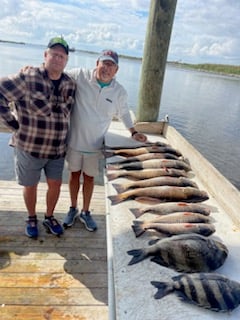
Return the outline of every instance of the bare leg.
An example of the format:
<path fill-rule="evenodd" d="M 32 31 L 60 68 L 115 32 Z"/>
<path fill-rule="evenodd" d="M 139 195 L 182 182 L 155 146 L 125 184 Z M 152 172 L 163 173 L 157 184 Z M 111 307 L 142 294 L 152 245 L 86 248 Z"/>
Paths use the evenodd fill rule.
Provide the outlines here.
<path fill-rule="evenodd" d="M 63 180 L 59 180 L 47 179 L 48 189 L 46 196 L 46 203 L 47 205 L 46 216 L 52 216 L 56 205 L 59 198 L 62 181 Z"/>
<path fill-rule="evenodd" d="M 80 179 L 81 171 L 77 171 L 79 172 L 72 172 L 70 173 L 69 182 L 69 187 L 71 202 L 71 206 L 75 208 L 77 208 L 78 200 L 78 195 L 80 187 Z"/>
<path fill-rule="evenodd" d="M 23 190 L 23 195 L 25 203 L 28 213 L 29 216 L 35 216 L 36 214 L 36 209 L 37 191 L 37 185 L 33 186 L 25 186 Z"/>
<path fill-rule="evenodd" d="M 87 211 L 89 211 L 89 208 L 93 192 L 94 186 L 94 177 L 89 176 L 84 173 L 83 174 L 83 206 L 82 210 L 86 212 Z"/>

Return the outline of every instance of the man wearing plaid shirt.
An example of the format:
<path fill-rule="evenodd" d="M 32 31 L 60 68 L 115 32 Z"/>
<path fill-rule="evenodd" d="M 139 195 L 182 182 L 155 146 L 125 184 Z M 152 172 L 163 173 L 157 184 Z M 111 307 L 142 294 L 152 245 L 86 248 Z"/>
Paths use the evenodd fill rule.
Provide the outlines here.
<path fill-rule="evenodd" d="M 42 170 L 44 171 L 48 188 L 46 196 L 46 212 L 43 224 L 47 230 L 56 235 L 63 234 L 63 229 L 59 222 L 53 217 L 54 210 L 59 197 L 66 150 L 67 138 L 70 114 L 74 100 L 76 84 L 72 79 L 63 72 L 68 60 L 69 47 L 66 41 L 61 37 L 55 37 L 49 41 L 48 47 L 44 53 L 44 63 L 41 67 L 35 68 L 30 68 L 15 75 L 6 77 L 0 79 L 0 115 L 6 125 L 13 130 L 13 134 L 11 143 L 14 147 L 16 178 L 19 184 L 23 186 L 23 195 L 28 214 L 25 231 L 26 235 L 32 238 L 38 237 L 38 222 L 36 213 L 37 189 Z M 8 107 L 11 105 L 15 106 L 12 108 Z"/>

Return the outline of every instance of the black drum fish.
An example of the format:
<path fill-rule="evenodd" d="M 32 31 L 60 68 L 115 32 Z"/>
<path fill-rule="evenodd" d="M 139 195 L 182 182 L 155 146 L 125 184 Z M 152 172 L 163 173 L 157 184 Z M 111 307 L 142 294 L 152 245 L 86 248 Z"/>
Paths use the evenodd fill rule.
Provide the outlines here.
<path fill-rule="evenodd" d="M 155 299 L 160 299 L 169 294 L 174 292 L 183 301 L 217 312 L 230 312 L 240 305 L 240 283 L 217 273 L 194 273 L 192 274 L 182 274 L 172 277 L 172 281 L 166 281 L 162 282 L 156 281 L 151 281 L 151 284 L 158 289 L 154 296 Z"/>
<path fill-rule="evenodd" d="M 185 234 L 177 235 L 159 240 L 157 243 L 145 248 L 130 250 L 127 253 L 133 257 L 129 263 L 131 265 L 138 263 L 150 256 L 154 257 L 150 260 L 163 266 L 171 268 L 179 272 L 209 272 L 215 270 L 223 265 L 228 255 L 228 248 L 221 242 L 208 237 L 193 233 L 194 234 Z"/>

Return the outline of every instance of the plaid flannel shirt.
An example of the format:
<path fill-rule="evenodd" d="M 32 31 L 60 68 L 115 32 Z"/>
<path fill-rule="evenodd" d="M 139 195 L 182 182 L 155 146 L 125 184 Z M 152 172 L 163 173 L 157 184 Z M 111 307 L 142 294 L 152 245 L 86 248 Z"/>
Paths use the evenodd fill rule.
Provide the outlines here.
<path fill-rule="evenodd" d="M 66 152 L 67 139 L 69 124 L 69 117 L 74 101 L 75 92 L 76 86 L 75 81 L 63 72 L 62 77 L 59 87 L 59 92 L 57 97 L 54 92 L 54 86 L 51 80 L 50 80 L 44 67 L 38 68 L 30 68 L 28 71 L 4 78 L 0 79 L 0 115 L 7 126 L 14 130 L 12 139 L 13 145 L 27 152 L 36 157 L 41 158 L 55 159 L 64 156 Z M 9 102 L 14 102 L 14 107 L 12 111 L 9 106 Z"/>

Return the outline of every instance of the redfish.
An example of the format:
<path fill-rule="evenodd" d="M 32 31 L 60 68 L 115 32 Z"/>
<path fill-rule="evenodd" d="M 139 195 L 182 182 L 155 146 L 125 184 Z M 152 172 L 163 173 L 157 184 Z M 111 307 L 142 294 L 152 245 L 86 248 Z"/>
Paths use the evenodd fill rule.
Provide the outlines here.
<path fill-rule="evenodd" d="M 116 164 L 120 164 L 134 162 L 139 161 L 143 161 L 153 159 L 171 159 L 187 161 L 187 160 L 182 157 L 179 157 L 173 154 L 169 153 L 144 153 L 146 154 L 142 154 L 135 156 L 129 157 L 119 160 L 115 161 L 115 160 L 111 163 Z"/>
<path fill-rule="evenodd" d="M 178 177 L 182 176 L 183 177 L 187 177 L 187 175 L 186 171 L 177 169 L 169 168 L 162 168 L 160 169 L 153 169 L 133 170 L 117 170 L 106 175 L 109 181 L 122 177 L 138 180 L 151 178 L 161 176 L 167 176 Z"/>
<path fill-rule="evenodd" d="M 204 273 L 200 273 L 186 274 L 182 274 L 175 276 L 169 281 L 151 281 L 151 283 L 157 290 L 154 296 L 155 299 L 160 299 L 171 293 L 176 293 L 181 300 L 198 306 L 207 309 L 217 312 L 228 312 L 228 313 L 238 307 L 240 303 L 240 283 L 232 280 L 221 274 L 215 273 Z M 224 318 L 231 318 L 230 314 Z"/>
<path fill-rule="evenodd" d="M 144 208 L 131 208 L 129 209 L 134 215 L 137 218 L 149 212 L 152 214 L 161 215 L 167 215 L 176 212 L 181 212 L 185 211 L 194 212 L 202 214 L 207 216 L 210 214 L 210 210 L 201 204 L 197 203 L 174 202 L 173 202 L 169 202 L 167 203 L 163 203 L 152 206 L 148 206 Z"/>
<path fill-rule="evenodd" d="M 182 156 L 181 152 L 169 146 L 148 146 L 144 147 L 137 147 L 130 149 L 126 149 L 106 150 L 103 152 L 106 158 L 119 155 L 120 156 L 127 156 L 125 157 L 136 156 L 141 154 L 150 153 L 171 153 L 178 156 Z"/>
<path fill-rule="evenodd" d="M 155 177 L 153 178 L 134 181 L 130 181 L 125 183 L 119 184 L 112 184 L 115 189 L 120 193 L 125 191 L 129 189 L 156 186 L 178 186 L 185 187 L 189 186 L 193 187 L 198 188 L 197 184 L 191 180 L 187 178 L 183 177 L 175 177 L 165 176 L 163 177 Z"/>
<path fill-rule="evenodd" d="M 179 272 L 207 272 L 215 270 L 223 265 L 228 255 L 228 248 L 221 242 L 208 237 L 193 233 L 194 234 L 182 234 L 162 239 L 155 244 L 147 247 L 126 251 L 129 255 L 133 256 L 128 264 L 131 265 L 138 263 L 152 255 L 151 261 L 152 261 L 166 267 L 171 268 Z"/>
<path fill-rule="evenodd" d="M 107 165 L 107 169 L 110 170 L 138 170 L 156 168 L 173 168 L 187 171 L 191 171 L 191 167 L 185 162 L 180 160 L 166 159 L 150 159 L 150 160 L 131 162 L 132 163 L 116 164 L 111 164 Z"/>
<path fill-rule="evenodd" d="M 134 221 L 134 225 L 132 225 L 132 228 L 136 236 L 137 237 L 141 236 L 145 231 L 150 229 L 161 233 L 167 236 L 177 235 L 181 234 L 194 233 L 200 234 L 205 236 L 209 236 L 215 232 L 215 228 L 213 224 L 207 223 L 155 223 L 138 221 Z"/>
<path fill-rule="evenodd" d="M 111 200 L 112 205 L 114 205 L 130 199 L 134 199 L 138 201 L 159 202 L 175 201 L 192 202 L 199 202 L 207 200 L 209 198 L 206 192 L 192 187 L 186 187 L 164 186 L 155 186 L 157 187 L 138 188 L 131 190 L 126 191 L 117 195 L 111 195 L 107 197 Z"/>
<path fill-rule="evenodd" d="M 135 220 L 133 222 L 134 225 L 141 225 L 141 228 L 148 229 L 148 225 L 151 225 L 157 223 L 209 223 L 211 219 L 210 218 L 209 216 L 205 216 L 199 213 L 191 212 L 174 212 L 176 213 L 171 213 L 167 215 L 158 216 L 157 218 L 145 221 Z"/>

